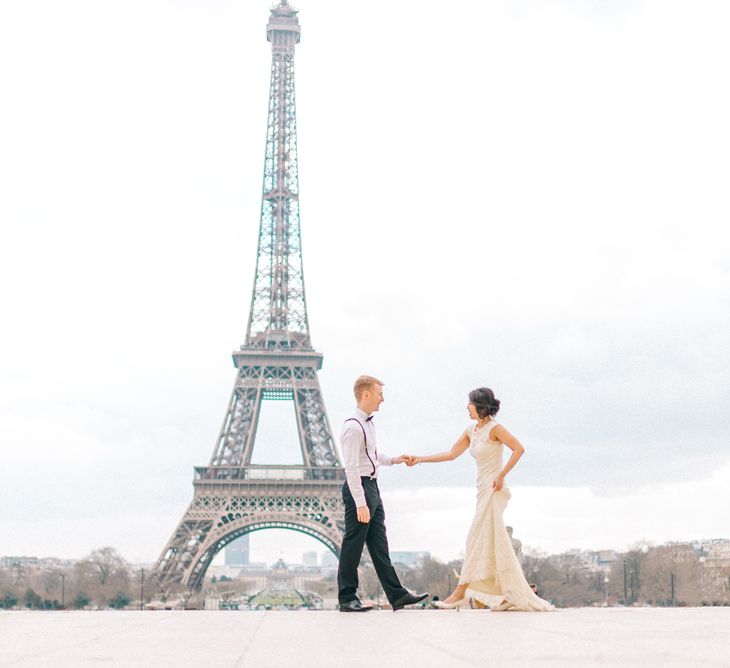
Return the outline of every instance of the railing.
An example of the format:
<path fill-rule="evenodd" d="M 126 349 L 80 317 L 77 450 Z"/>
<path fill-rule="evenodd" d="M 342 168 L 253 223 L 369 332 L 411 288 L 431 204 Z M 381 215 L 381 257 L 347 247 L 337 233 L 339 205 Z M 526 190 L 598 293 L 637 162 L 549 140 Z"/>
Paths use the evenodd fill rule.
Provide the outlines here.
<path fill-rule="evenodd" d="M 282 480 L 331 481 L 345 481 L 344 469 L 337 467 L 308 467 L 284 465 L 280 466 L 249 465 L 241 467 L 222 466 L 202 467 L 194 467 L 194 481 L 208 481 L 271 480 Z"/>

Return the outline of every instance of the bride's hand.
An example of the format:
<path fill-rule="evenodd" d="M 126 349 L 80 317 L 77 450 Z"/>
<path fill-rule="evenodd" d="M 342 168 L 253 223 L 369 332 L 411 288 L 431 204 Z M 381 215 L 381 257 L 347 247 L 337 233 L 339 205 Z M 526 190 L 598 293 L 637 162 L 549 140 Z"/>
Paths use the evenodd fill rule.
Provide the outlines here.
<path fill-rule="evenodd" d="M 501 491 L 504 485 L 504 477 L 502 476 L 498 476 L 493 482 L 493 490 L 495 491 Z"/>
<path fill-rule="evenodd" d="M 410 467 L 414 466 L 417 462 L 418 458 L 416 456 L 412 455 L 407 455 L 403 454 L 405 455 L 401 455 L 402 458 L 405 463 Z"/>

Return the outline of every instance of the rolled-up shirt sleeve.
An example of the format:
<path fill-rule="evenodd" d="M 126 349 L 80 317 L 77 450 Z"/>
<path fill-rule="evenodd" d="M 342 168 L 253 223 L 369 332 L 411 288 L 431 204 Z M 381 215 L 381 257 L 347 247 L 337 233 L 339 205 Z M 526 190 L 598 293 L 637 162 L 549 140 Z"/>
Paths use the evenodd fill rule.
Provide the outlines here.
<path fill-rule="evenodd" d="M 361 479 L 361 475 L 359 466 L 360 456 L 360 451 L 364 446 L 364 440 L 360 427 L 353 423 L 346 423 L 343 427 L 340 438 L 343 456 L 344 465 L 347 483 L 354 500 L 357 507 L 361 507 L 366 505 L 366 501 Z"/>

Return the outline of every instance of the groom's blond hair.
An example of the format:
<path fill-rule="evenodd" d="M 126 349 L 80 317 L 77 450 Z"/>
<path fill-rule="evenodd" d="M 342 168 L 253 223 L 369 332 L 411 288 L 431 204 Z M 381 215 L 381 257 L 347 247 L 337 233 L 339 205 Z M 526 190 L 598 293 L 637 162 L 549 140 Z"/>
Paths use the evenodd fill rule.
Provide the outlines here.
<path fill-rule="evenodd" d="M 369 389 L 376 384 L 381 386 L 385 385 L 382 381 L 372 376 L 366 375 L 362 375 L 357 378 L 354 384 L 354 394 L 357 401 L 361 401 L 360 400 L 364 391 Z"/>

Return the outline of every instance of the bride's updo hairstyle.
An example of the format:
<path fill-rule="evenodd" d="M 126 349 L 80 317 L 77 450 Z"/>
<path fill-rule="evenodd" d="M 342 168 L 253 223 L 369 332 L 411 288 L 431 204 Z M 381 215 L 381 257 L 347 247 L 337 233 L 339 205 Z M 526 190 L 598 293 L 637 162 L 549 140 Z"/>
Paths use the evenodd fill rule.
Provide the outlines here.
<path fill-rule="evenodd" d="M 482 387 L 471 391 L 469 394 L 469 400 L 474 406 L 479 417 L 484 418 L 496 415 L 500 406 L 500 401 L 496 399 L 492 390 L 486 387 Z"/>

